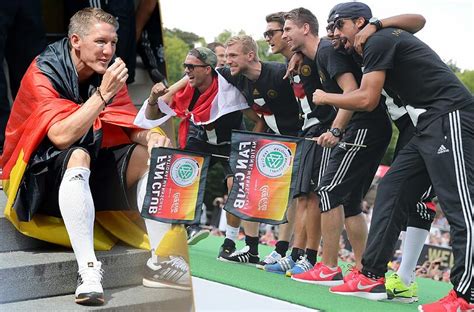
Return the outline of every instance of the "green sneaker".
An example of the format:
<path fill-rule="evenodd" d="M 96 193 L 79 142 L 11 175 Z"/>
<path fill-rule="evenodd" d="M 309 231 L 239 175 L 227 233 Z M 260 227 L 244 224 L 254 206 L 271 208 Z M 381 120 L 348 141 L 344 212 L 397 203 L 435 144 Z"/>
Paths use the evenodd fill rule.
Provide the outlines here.
<path fill-rule="evenodd" d="M 405 303 L 410 303 L 414 302 L 413 295 L 413 288 L 406 286 L 396 272 L 386 279 L 385 285 L 387 293 L 388 299 Z"/>
<path fill-rule="evenodd" d="M 415 281 L 411 283 L 410 287 L 412 291 L 412 297 L 414 301 L 414 302 L 418 302 L 419 298 L 418 297 L 418 285 L 416 281 Z"/>

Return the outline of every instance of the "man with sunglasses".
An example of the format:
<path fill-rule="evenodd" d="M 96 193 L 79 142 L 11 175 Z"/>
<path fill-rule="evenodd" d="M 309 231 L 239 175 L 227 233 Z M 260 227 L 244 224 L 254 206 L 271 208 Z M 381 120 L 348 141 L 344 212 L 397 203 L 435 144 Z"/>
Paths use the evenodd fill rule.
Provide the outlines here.
<path fill-rule="evenodd" d="M 291 207 L 289 215 L 293 214 L 294 222 L 294 238 L 291 253 L 286 257 L 286 252 L 289 246 L 289 241 L 292 231 L 289 227 L 291 220 L 286 224 L 279 227 L 279 240 L 276 245 L 276 249 L 261 262 L 263 269 L 269 272 L 291 275 L 304 272 L 312 268 L 316 262 L 320 239 L 320 215 L 316 209 L 306 209 L 316 205 L 316 195 L 313 190 L 325 166 L 323 165 L 329 157 L 329 150 L 319 146 L 315 141 L 304 141 L 303 159 L 298 178 L 294 201 L 295 207 Z M 292 76 L 291 82 L 299 107 L 300 116 L 304 120 L 298 136 L 312 138 L 326 132 L 336 114 L 336 110 L 329 107 L 317 107 L 310 100 L 314 91 L 321 87 L 320 80 L 311 78 L 311 73 L 316 73 L 317 69 L 314 63 L 306 56 L 303 60 L 302 69 L 298 75 Z M 270 46 L 273 54 L 282 54 L 289 61 L 294 53 L 290 48 L 286 41 L 282 39 L 285 12 L 272 13 L 266 17 L 267 25 L 267 30 L 264 34 L 265 39 Z"/>
<path fill-rule="evenodd" d="M 231 189 L 233 180 L 232 171 L 225 156 L 229 156 L 230 152 L 231 131 L 235 129 L 240 130 L 244 129 L 242 110 L 252 120 L 256 121 L 256 129 L 263 128 L 263 122 L 249 108 L 247 102 L 241 94 L 235 87 L 231 87 L 224 77 L 215 70 L 218 61 L 216 56 L 209 48 L 199 47 L 189 51 L 183 64 L 186 76 L 168 89 L 162 84 L 155 85 L 149 99 L 140 112 L 139 117 L 144 112 L 147 120 L 159 120 L 149 126 L 157 126 L 172 115 L 165 116 L 162 111 L 166 112 L 171 108 L 177 116 L 182 118 L 179 128 L 178 138 L 180 148 L 187 150 L 223 156 L 224 157 L 212 157 L 211 166 L 220 163 L 224 170 L 227 189 Z M 188 229 L 188 242 L 191 246 L 207 236 L 209 232 L 201 229 L 198 225 L 190 225 Z M 158 98 L 165 103 L 158 107 Z M 218 102 L 223 103 L 225 107 L 219 106 Z M 217 115 L 212 114 L 217 111 Z"/>
<path fill-rule="evenodd" d="M 292 278 L 298 281 L 330 286 L 342 283 L 343 279 L 342 272 L 337 263 L 340 235 L 345 224 L 356 258 L 356 266 L 361 266 L 360 262 L 367 235 L 367 227 L 360 206 L 362 200 L 369 188 L 378 166 L 390 141 L 391 135 L 391 125 L 382 105 L 376 110 L 369 113 L 339 110 L 330 130 L 318 137 L 318 144 L 332 149 L 328 165 L 316 189 L 320 198 L 321 224 L 323 242 L 323 259 L 313 269 L 301 274 L 294 275 Z M 318 20 L 308 9 L 298 8 L 286 13 L 283 38 L 287 41 L 293 51 L 302 53 L 316 62 L 323 88 L 334 92 L 345 93 L 357 89 L 361 74 L 360 70 L 350 57 L 335 50 L 329 40 L 318 38 Z"/>
<path fill-rule="evenodd" d="M 465 311 L 474 309 L 473 297 L 472 243 L 473 239 L 472 226 L 472 211 L 474 166 L 473 162 L 474 152 L 474 100 L 471 94 L 436 53 L 425 44 L 408 32 L 394 28 L 384 28 L 370 37 L 363 47 L 364 74 L 359 89 L 344 95 L 327 93 L 321 90 L 315 92 L 315 102 L 320 105 L 329 104 L 342 108 L 371 111 L 378 105 L 381 89 L 385 88 L 398 95 L 416 126 L 415 135 L 398 154 L 390 169 L 379 186 L 366 250 L 363 256 L 363 270 L 356 277 L 342 285 L 331 288 L 331 292 L 362 297 L 375 300 L 385 298 L 384 275 L 387 269 L 386 264 L 392 255 L 401 228 L 408 212 L 406 207 L 413 207 L 430 184 L 430 178 L 451 227 L 455 263 L 450 277 L 454 287 L 447 296 L 434 303 L 419 306 L 419 311 Z M 370 8 L 361 2 L 340 4 L 336 12 L 337 27 L 335 35 L 340 37 L 347 51 L 352 52 L 355 36 L 372 17 Z"/>

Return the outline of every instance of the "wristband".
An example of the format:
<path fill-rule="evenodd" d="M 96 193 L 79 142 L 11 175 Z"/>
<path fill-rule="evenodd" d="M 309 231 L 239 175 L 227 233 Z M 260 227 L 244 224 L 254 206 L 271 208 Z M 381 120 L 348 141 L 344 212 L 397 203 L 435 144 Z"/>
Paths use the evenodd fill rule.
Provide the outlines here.
<path fill-rule="evenodd" d="M 107 103 L 102 95 L 101 90 L 100 92 L 100 87 L 97 87 L 96 91 L 97 93 L 100 97 L 103 102 L 104 106 L 108 105 L 107 104 Z"/>

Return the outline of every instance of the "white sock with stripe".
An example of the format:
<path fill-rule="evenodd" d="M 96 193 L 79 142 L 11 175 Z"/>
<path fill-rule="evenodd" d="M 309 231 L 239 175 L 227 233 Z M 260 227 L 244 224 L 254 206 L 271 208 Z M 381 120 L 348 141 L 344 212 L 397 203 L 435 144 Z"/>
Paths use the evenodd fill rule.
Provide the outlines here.
<path fill-rule="evenodd" d="M 237 240 L 239 232 L 239 227 L 233 227 L 227 224 L 226 227 L 226 238 L 227 238 L 235 242 Z"/>
<path fill-rule="evenodd" d="M 86 267 L 88 262 L 97 262 L 94 250 L 93 233 L 95 213 L 94 205 L 89 185 L 90 169 L 83 167 L 75 167 L 67 169 L 60 184 L 58 200 L 60 211 L 69 236 L 70 240 L 79 268 Z"/>

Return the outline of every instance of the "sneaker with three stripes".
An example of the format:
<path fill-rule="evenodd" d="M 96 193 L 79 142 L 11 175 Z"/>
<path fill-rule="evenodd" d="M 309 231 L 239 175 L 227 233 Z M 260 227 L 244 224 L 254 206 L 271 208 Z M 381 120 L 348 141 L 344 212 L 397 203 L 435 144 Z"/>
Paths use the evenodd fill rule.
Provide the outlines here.
<path fill-rule="evenodd" d="M 143 280 L 143 286 L 155 288 L 170 288 L 182 290 L 187 290 L 191 289 L 191 279 L 189 270 L 189 266 L 182 256 L 172 256 L 164 258 L 159 257 L 159 261 L 155 264 L 151 258 L 148 260 L 145 266 L 145 270 Z"/>
<path fill-rule="evenodd" d="M 226 262 L 238 263 L 251 264 L 255 264 L 259 263 L 260 259 L 258 255 L 254 255 L 250 253 L 250 246 L 246 246 L 240 250 L 235 251 L 229 255 L 223 255 L 217 259 Z"/>

